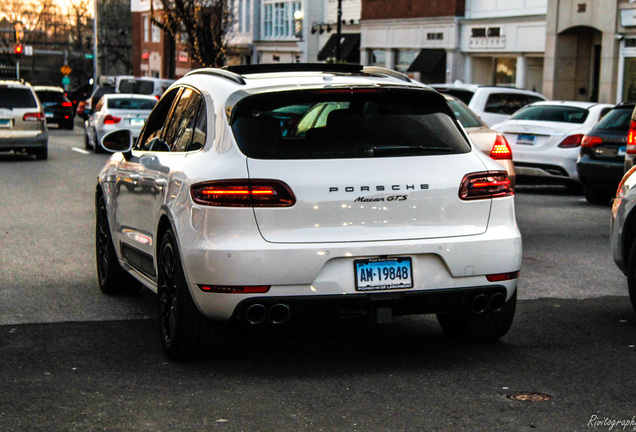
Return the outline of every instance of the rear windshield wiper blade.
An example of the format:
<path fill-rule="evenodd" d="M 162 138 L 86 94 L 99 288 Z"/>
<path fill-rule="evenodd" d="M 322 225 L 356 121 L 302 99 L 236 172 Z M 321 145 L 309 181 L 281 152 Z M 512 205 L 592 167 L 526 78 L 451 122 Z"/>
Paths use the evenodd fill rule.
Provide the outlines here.
<path fill-rule="evenodd" d="M 364 152 L 367 157 L 375 157 L 384 155 L 407 154 L 416 154 L 414 155 L 425 153 L 451 153 L 452 149 L 445 147 L 412 146 L 374 146 L 365 149 Z"/>

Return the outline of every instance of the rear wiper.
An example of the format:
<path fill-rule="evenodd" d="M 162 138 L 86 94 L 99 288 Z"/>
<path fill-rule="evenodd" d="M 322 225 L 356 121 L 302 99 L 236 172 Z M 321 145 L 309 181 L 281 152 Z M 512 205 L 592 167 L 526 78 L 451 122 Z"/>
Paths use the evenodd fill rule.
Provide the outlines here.
<path fill-rule="evenodd" d="M 370 157 L 377 157 L 385 155 L 406 154 L 411 153 L 416 155 L 423 153 L 449 153 L 453 151 L 450 148 L 446 147 L 411 146 L 374 146 L 365 149 L 364 152 L 365 156 Z"/>

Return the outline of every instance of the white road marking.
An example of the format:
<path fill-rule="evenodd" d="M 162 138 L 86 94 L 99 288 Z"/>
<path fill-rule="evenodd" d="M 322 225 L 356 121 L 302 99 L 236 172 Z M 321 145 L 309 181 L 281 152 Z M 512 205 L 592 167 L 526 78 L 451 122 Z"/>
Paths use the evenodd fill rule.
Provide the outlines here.
<path fill-rule="evenodd" d="M 72 147 L 72 151 L 78 152 L 79 153 L 87 155 L 92 153 L 91 152 L 84 149 L 81 149 L 76 147 Z"/>

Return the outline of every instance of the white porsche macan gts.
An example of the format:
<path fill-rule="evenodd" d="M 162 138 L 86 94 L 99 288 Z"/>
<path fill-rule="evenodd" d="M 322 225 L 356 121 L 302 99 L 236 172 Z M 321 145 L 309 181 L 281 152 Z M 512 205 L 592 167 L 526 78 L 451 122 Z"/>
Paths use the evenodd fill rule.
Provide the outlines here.
<path fill-rule="evenodd" d="M 346 317 L 368 318 L 384 324 L 394 316 L 435 313 L 446 335 L 457 340 L 491 340 L 505 335 L 514 319 L 522 243 L 515 219 L 513 190 L 503 168 L 473 146 L 441 94 L 398 73 L 380 68 L 337 64 L 245 65 L 192 71 L 168 89 L 150 115 L 136 143 L 128 130 L 113 131 L 102 139 L 103 148 L 115 152 L 100 173 L 96 190 L 96 254 L 99 285 L 106 294 L 136 292 L 142 284 L 158 294 L 160 331 L 166 355 L 174 359 L 202 358 L 221 351 L 228 324 L 240 320 L 255 324 Z"/>

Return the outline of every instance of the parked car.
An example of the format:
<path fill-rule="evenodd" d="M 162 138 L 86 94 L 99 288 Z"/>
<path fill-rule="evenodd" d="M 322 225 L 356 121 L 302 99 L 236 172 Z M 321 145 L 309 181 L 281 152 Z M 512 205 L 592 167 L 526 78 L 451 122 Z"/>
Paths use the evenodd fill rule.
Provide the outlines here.
<path fill-rule="evenodd" d="M 158 100 L 163 94 L 176 80 L 151 77 L 117 76 L 115 84 L 117 93 L 128 93 L 150 95 L 155 96 Z"/>
<path fill-rule="evenodd" d="M 125 129 L 130 130 L 135 140 L 141 131 L 149 114 L 158 101 L 152 96 L 135 95 L 107 94 L 102 97 L 97 105 L 94 113 L 85 122 L 85 127 L 84 140 L 86 149 L 92 149 L 97 153 L 102 152 L 102 148 L 100 144 L 102 137 L 108 132 L 119 129 Z"/>
<path fill-rule="evenodd" d="M 614 105 L 589 102 L 563 101 L 546 101 L 531 104 L 519 110 L 506 121 L 493 126 L 495 130 L 502 132 L 512 149 L 515 169 L 518 181 L 522 178 L 560 183 L 576 188 L 580 187 L 576 165 L 582 138 Z"/>
<path fill-rule="evenodd" d="M 44 160 L 48 158 L 48 133 L 44 111 L 32 87 L 27 83 L 20 81 L 0 80 L 0 152 L 12 151 L 17 152 L 24 152 L 34 155 L 39 160 Z"/>
<path fill-rule="evenodd" d="M 480 85 L 476 84 L 466 84 L 459 81 L 452 84 L 431 84 L 430 86 L 442 93 L 451 95 L 456 97 L 466 104 L 490 127 L 505 120 L 511 115 L 521 108 L 531 103 L 546 100 L 544 96 L 537 92 L 509 87 Z"/>
<path fill-rule="evenodd" d="M 516 180 L 511 148 L 505 138 L 502 134 L 489 128 L 466 104 L 455 97 L 450 95 L 444 95 L 456 118 L 464 128 L 468 134 L 470 139 L 477 147 L 481 151 L 492 158 L 504 168 L 506 169 L 512 187 L 514 187 Z"/>
<path fill-rule="evenodd" d="M 627 140 L 632 114 L 636 103 L 622 103 L 612 109 L 582 138 L 580 152 L 577 162 L 577 170 L 580 181 L 583 185 L 583 191 L 587 201 L 594 204 L 607 204 L 615 195 L 617 187 L 624 173 Z"/>
<path fill-rule="evenodd" d="M 624 175 L 618 186 L 615 198 L 612 205 L 610 230 L 611 240 L 611 247 L 613 258 L 617 266 L 627 276 L 628 293 L 634 310 L 636 311 L 636 210 L 636 166 L 634 166 Z"/>
<path fill-rule="evenodd" d="M 56 124 L 61 128 L 72 130 L 74 127 L 74 118 L 75 114 L 72 102 L 67 97 L 64 91 L 61 87 L 51 86 L 33 86 L 34 90 L 45 112 L 46 122 Z"/>
<path fill-rule="evenodd" d="M 122 129 L 104 136 L 103 147 L 115 152 L 99 175 L 96 191 L 96 256 L 99 286 L 106 293 L 138 290 L 137 280 L 158 294 L 161 340 L 168 356 L 177 359 L 207 356 L 222 349 L 222 337 L 229 321 L 278 324 L 292 320 L 361 317 L 385 324 L 397 315 L 435 313 L 446 335 L 457 340 L 493 340 L 506 334 L 513 320 L 521 255 L 521 238 L 514 217 L 514 197 L 506 171 L 489 157 L 472 147 L 442 95 L 393 71 L 346 64 L 269 64 L 198 70 L 189 73 L 163 95 L 133 146 L 133 133 Z M 324 124 L 318 121 L 322 112 L 307 110 L 294 130 L 287 134 L 278 115 L 304 103 L 331 110 Z"/>

